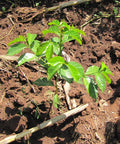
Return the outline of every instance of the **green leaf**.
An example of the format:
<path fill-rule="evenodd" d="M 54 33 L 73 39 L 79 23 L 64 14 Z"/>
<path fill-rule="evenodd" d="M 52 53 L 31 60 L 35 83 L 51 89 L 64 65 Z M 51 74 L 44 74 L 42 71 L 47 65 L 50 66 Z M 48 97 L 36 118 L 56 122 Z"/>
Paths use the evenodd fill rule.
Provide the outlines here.
<path fill-rule="evenodd" d="M 83 35 L 84 36 L 85 36 L 85 32 L 81 30 L 76 28 L 73 26 L 72 26 L 71 30 L 72 30 Z"/>
<path fill-rule="evenodd" d="M 53 104 L 55 108 L 59 108 L 60 102 L 60 100 L 57 94 L 56 94 L 53 99 Z"/>
<path fill-rule="evenodd" d="M 92 66 L 88 67 L 88 68 L 85 74 L 88 75 L 94 75 L 99 72 L 99 67 L 95 66 Z"/>
<path fill-rule="evenodd" d="M 69 63 L 67 65 L 74 80 L 75 81 L 78 83 L 80 77 L 79 72 L 76 67 L 72 65 Z"/>
<path fill-rule="evenodd" d="M 62 42 L 63 43 L 68 42 L 74 40 L 74 38 L 68 35 L 63 35 Z"/>
<path fill-rule="evenodd" d="M 51 26 L 51 27 L 43 31 L 42 32 L 44 37 L 46 35 L 44 34 L 52 33 L 57 34 L 59 36 L 60 35 L 59 32 L 59 28 L 56 26 Z"/>
<path fill-rule="evenodd" d="M 72 78 L 72 76 L 70 72 L 70 71 L 66 65 L 63 65 L 60 70 L 60 74 L 67 77 L 68 78 Z"/>
<path fill-rule="evenodd" d="M 60 51 L 59 45 L 55 43 L 53 43 L 53 52 L 57 55 L 59 55 Z M 63 47 L 60 48 L 63 49 Z"/>
<path fill-rule="evenodd" d="M 54 25 L 59 26 L 60 22 L 57 20 L 53 20 L 53 21 L 48 23 L 48 25 Z"/>
<path fill-rule="evenodd" d="M 96 73 L 95 75 L 96 81 L 98 85 L 102 92 L 103 94 L 106 86 L 106 81 L 103 75 L 99 73 Z"/>
<path fill-rule="evenodd" d="M 57 55 L 59 55 L 60 52 L 59 39 L 58 37 L 55 37 L 51 38 L 51 41 L 53 45 L 53 52 Z M 63 47 L 62 46 L 62 48 L 63 48 Z"/>
<path fill-rule="evenodd" d="M 39 56 L 43 54 L 44 52 L 45 54 L 45 51 L 49 44 L 49 41 L 44 41 L 46 42 L 41 43 L 40 47 L 37 49 L 36 55 Z"/>
<path fill-rule="evenodd" d="M 54 86 L 53 82 L 49 80 L 46 78 L 40 78 L 38 79 L 34 82 L 32 83 L 38 86 Z"/>
<path fill-rule="evenodd" d="M 85 78 L 84 79 L 84 84 L 90 96 L 96 100 L 94 101 L 97 101 L 97 97 L 98 91 L 97 90 L 97 86 L 92 78 L 88 77 L 87 77 Z"/>
<path fill-rule="evenodd" d="M 21 117 L 23 115 L 23 111 L 21 107 L 20 109 L 20 113 Z"/>
<path fill-rule="evenodd" d="M 77 34 L 79 33 L 73 30 L 70 30 L 66 32 L 65 31 L 64 35 L 67 35 L 73 38 L 81 44 L 82 44 L 81 38 L 79 34 Z"/>
<path fill-rule="evenodd" d="M 38 119 L 40 118 L 40 112 L 38 107 L 36 107 L 35 117 Z"/>
<path fill-rule="evenodd" d="M 67 28 L 67 30 L 70 30 L 70 25 L 68 25 L 63 19 L 60 23 L 60 27 Z"/>
<path fill-rule="evenodd" d="M 8 50 L 7 55 L 11 56 L 17 54 L 28 46 L 24 45 L 26 44 L 19 43 L 17 44 L 15 44 L 11 46 Z"/>
<path fill-rule="evenodd" d="M 78 83 L 83 84 L 83 78 L 79 78 Z"/>
<path fill-rule="evenodd" d="M 46 61 L 46 58 L 41 58 L 36 62 L 39 64 L 43 67 L 47 69 L 49 66 Z"/>
<path fill-rule="evenodd" d="M 106 73 L 106 72 L 103 71 L 102 73 L 104 76 L 107 82 L 107 83 L 111 84 L 111 80 Z"/>
<path fill-rule="evenodd" d="M 25 42 L 26 41 L 26 37 L 24 37 L 20 35 L 19 36 L 19 37 L 14 39 L 14 40 L 8 43 L 8 46 L 14 43 L 21 42 Z"/>
<path fill-rule="evenodd" d="M 113 10 L 116 17 L 118 14 L 118 12 L 117 8 L 113 7 Z"/>
<path fill-rule="evenodd" d="M 101 63 L 100 71 L 103 71 L 107 74 L 113 75 L 109 68 L 102 62 Z"/>
<path fill-rule="evenodd" d="M 38 48 L 40 48 L 40 41 L 36 40 L 35 39 L 31 45 L 30 44 L 30 48 L 36 55 Z"/>
<path fill-rule="evenodd" d="M 102 11 L 99 11 L 98 15 L 102 17 L 103 15 Z"/>
<path fill-rule="evenodd" d="M 27 33 L 27 39 L 29 46 L 31 45 L 37 36 L 37 34 L 35 34 Z"/>
<path fill-rule="evenodd" d="M 76 62 L 71 62 L 73 61 L 69 62 L 67 66 L 68 66 L 69 69 L 74 80 L 78 83 L 82 84 L 82 78 L 84 78 L 84 70 L 82 66 L 78 63 Z"/>
<path fill-rule="evenodd" d="M 79 73 L 79 77 L 83 78 L 84 76 L 84 70 L 82 66 L 78 63 L 73 61 L 70 61 L 69 64 L 73 66 L 77 69 Z"/>
<path fill-rule="evenodd" d="M 50 39 L 52 40 L 51 41 L 55 43 L 59 43 L 59 38 L 58 37 L 54 37 Z"/>
<path fill-rule="evenodd" d="M 64 64 L 65 62 L 64 58 L 60 56 L 56 56 L 52 58 L 48 61 L 48 65 L 49 64 L 53 66 L 60 64 Z"/>
<path fill-rule="evenodd" d="M 3 5 L 2 10 L 4 13 L 6 10 L 6 9 Z"/>
<path fill-rule="evenodd" d="M 34 54 L 30 53 L 26 53 L 22 55 L 21 55 L 18 60 L 18 66 L 22 65 L 23 63 L 28 62 L 35 59 L 36 57 Z"/>
<path fill-rule="evenodd" d="M 59 74 L 63 79 L 70 83 L 73 81 L 73 78 L 70 72 L 70 71 L 66 65 L 63 65 L 60 69 Z"/>
<path fill-rule="evenodd" d="M 48 60 L 52 57 L 53 53 L 53 47 L 52 43 L 49 43 L 49 44 L 46 51 L 46 59 Z"/>
<path fill-rule="evenodd" d="M 47 70 L 48 79 L 50 80 L 55 74 L 62 66 L 62 64 L 58 64 L 54 66 L 49 66 L 49 68 Z"/>

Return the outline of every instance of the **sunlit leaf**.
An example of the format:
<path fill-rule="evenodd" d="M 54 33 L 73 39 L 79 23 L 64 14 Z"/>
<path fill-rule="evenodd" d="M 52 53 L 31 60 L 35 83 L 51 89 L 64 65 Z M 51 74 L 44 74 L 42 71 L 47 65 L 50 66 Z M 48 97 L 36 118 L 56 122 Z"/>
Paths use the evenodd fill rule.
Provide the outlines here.
<path fill-rule="evenodd" d="M 52 57 L 53 53 L 53 47 L 52 43 L 49 43 L 49 44 L 46 51 L 46 59 L 48 60 Z"/>
<path fill-rule="evenodd" d="M 45 34 L 49 33 L 53 33 L 58 35 L 59 36 L 60 35 L 59 30 L 59 28 L 58 27 L 54 25 L 55 26 L 51 26 L 51 27 L 47 29 L 42 31 L 44 37 L 45 35 Z"/>
<path fill-rule="evenodd" d="M 69 31 L 70 29 L 70 25 L 69 25 L 64 21 L 63 20 L 60 22 L 60 26 L 65 28 L 66 27 Z"/>
<path fill-rule="evenodd" d="M 37 34 L 35 34 L 27 33 L 27 39 L 29 46 L 30 46 L 37 36 Z"/>
<path fill-rule="evenodd" d="M 84 70 L 82 66 L 78 63 L 73 61 L 70 61 L 69 64 L 73 66 L 77 69 L 79 73 L 79 77 L 83 78 L 84 76 Z"/>
<path fill-rule="evenodd" d="M 76 32 L 82 34 L 84 36 L 85 36 L 85 32 L 81 30 L 76 28 L 73 26 L 72 25 L 71 29 Z"/>
<path fill-rule="evenodd" d="M 88 67 L 88 68 L 85 74 L 88 75 L 93 75 L 99 72 L 99 67 L 95 66 L 92 66 Z"/>
<path fill-rule="evenodd" d="M 21 55 L 18 60 L 18 66 L 22 65 L 23 63 L 28 62 L 35 59 L 36 56 L 34 54 L 30 53 L 26 53 L 22 55 Z"/>
<path fill-rule="evenodd" d="M 43 51 L 44 53 L 49 44 L 49 41 L 44 41 L 46 42 L 41 43 L 40 47 L 37 49 L 36 55 L 39 56 L 43 54 Z"/>
<path fill-rule="evenodd" d="M 19 35 L 19 37 L 14 39 L 14 40 L 8 43 L 8 46 L 14 43 L 21 42 L 25 42 L 26 41 L 26 37 Z"/>
<path fill-rule="evenodd" d="M 100 71 L 103 71 L 107 74 L 113 75 L 109 68 L 102 62 L 101 63 Z"/>
<path fill-rule="evenodd" d="M 63 79 L 70 83 L 73 81 L 73 78 L 70 72 L 70 71 L 66 65 L 63 65 L 60 69 L 59 74 Z"/>
<path fill-rule="evenodd" d="M 98 91 L 97 90 L 97 86 L 93 80 L 93 79 L 89 77 L 85 77 L 87 78 L 84 78 L 84 84 L 90 96 L 96 100 L 94 101 L 97 101 L 97 97 Z"/>
<path fill-rule="evenodd" d="M 67 35 L 63 35 L 62 42 L 63 43 L 68 42 L 74 40 L 74 37 Z"/>
<path fill-rule="evenodd" d="M 64 33 L 64 34 L 69 36 L 73 38 L 81 44 L 82 44 L 81 38 L 79 34 L 77 34 L 79 33 L 74 31 L 74 30 L 70 30 Z"/>
<path fill-rule="evenodd" d="M 52 58 L 48 61 L 48 65 L 49 64 L 53 66 L 60 64 L 64 64 L 65 62 L 64 58 L 60 56 L 56 56 Z"/>
<path fill-rule="evenodd" d="M 7 55 L 11 56 L 17 54 L 28 46 L 24 45 L 26 44 L 19 43 L 17 44 L 15 44 L 11 46 L 8 50 Z"/>
<path fill-rule="evenodd" d="M 67 65 L 74 80 L 74 81 L 78 82 L 80 77 L 79 74 L 79 72 L 76 67 L 72 65 L 69 63 Z"/>
<path fill-rule="evenodd" d="M 50 41 L 57 43 L 59 43 L 59 38 L 58 37 L 54 37 L 50 39 L 52 40 Z"/>
<path fill-rule="evenodd" d="M 98 85 L 98 86 L 101 90 L 103 92 L 103 94 L 106 86 L 106 81 L 103 75 L 99 73 L 96 73 L 95 75 L 96 81 Z"/>
<path fill-rule="evenodd" d="M 60 102 L 60 100 L 57 94 L 56 94 L 53 99 L 53 104 L 55 108 L 59 108 Z"/>
<path fill-rule="evenodd" d="M 38 48 L 40 48 L 40 41 L 36 40 L 34 40 L 30 47 L 30 48 L 36 55 Z"/>
<path fill-rule="evenodd" d="M 52 40 L 51 41 L 53 44 L 53 52 L 57 55 L 59 55 L 60 52 L 59 39 L 58 37 L 54 37 L 50 39 Z M 63 47 L 62 45 L 61 50 Z"/>
<path fill-rule="evenodd" d="M 57 20 L 53 20 L 53 21 L 48 23 L 48 25 L 54 25 L 59 26 L 60 22 Z"/>
<path fill-rule="evenodd" d="M 62 64 L 58 64 L 54 66 L 49 66 L 49 68 L 47 70 L 48 79 L 50 80 L 55 74 L 62 66 Z"/>
<path fill-rule="evenodd" d="M 107 74 L 105 74 L 107 73 L 103 71 L 102 73 L 104 76 L 107 82 L 107 83 L 111 84 L 111 80 Z"/>

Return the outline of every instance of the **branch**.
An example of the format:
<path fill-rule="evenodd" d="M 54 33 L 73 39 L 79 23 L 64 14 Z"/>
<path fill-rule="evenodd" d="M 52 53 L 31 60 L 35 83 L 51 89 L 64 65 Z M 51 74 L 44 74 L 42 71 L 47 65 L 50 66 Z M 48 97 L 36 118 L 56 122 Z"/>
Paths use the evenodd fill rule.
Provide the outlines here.
<path fill-rule="evenodd" d="M 65 112 L 65 113 L 55 117 L 42 123 L 37 126 L 27 130 L 18 134 L 9 136 L 4 139 L 0 141 L 0 144 L 7 144 L 19 139 L 26 136 L 27 135 L 29 135 L 41 129 L 45 128 L 54 124 L 57 122 L 58 122 L 69 117 L 78 113 L 82 111 L 88 107 L 88 104 L 84 104 L 86 105 L 81 105 L 78 107 L 67 112 Z"/>
<path fill-rule="evenodd" d="M 28 10 L 25 8 L 18 9 L 18 7 L 16 10 L 18 14 L 19 12 L 19 11 L 23 13 L 23 15 L 21 15 L 21 20 L 22 18 L 21 22 L 27 22 L 31 21 L 37 16 L 44 13 L 49 13 L 47 12 L 53 11 L 58 9 L 62 9 L 66 7 L 73 6 L 83 3 L 91 1 L 100 2 L 103 0 L 74 0 L 72 1 L 64 2 L 60 4 L 59 4 L 56 6 L 51 7 L 49 8 L 45 8 L 39 9 L 39 10 L 35 8 L 31 9 L 28 9 Z"/>

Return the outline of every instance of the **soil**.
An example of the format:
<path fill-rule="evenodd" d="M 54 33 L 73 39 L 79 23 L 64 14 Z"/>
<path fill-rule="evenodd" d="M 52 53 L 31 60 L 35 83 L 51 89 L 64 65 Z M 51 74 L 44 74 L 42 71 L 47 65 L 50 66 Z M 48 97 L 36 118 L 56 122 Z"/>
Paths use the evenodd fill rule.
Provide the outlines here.
<path fill-rule="evenodd" d="M 116 144 L 120 143 L 120 18 L 115 17 L 113 11 L 113 7 L 120 7 L 113 1 L 109 1 L 109 0 L 97 3 L 80 4 L 76 6 L 72 6 L 46 13 L 38 15 L 29 21 L 27 16 L 31 11 L 31 15 L 39 9 L 46 8 L 57 5 L 66 0 L 55 0 L 49 1 L 47 0 L 40 3 L 39 7 L 35 7 L 36 1 L 14 1 L 14 6 L 9 2 L 0 1 L 0 5 L 6 7 L 6 12 L 3 13 L 0 6 L 0 55 L 6 55 L 8 48 L 7 44 L 12 40 L 20 35 L 26 36 L 27 33 L 36 33 L 38 40 L 42 41 L 50 37 L 50 34 L 44 38 L 42 36 L 42 30 L 48 28 L 48 23 L 55 19 L 61 20 L 64 19 L 68 24 L 73 25 L 80 29 L 82 25 L 93 18 L 95 14 L 99 14 L 99 12 L 110 14 L 113 16 L 105 18 L 100 18 L 89 23 L 82 27 L 86 35 L 83 39 L 83 44 L 81 45 L 74 41 L 66 43 L 63 50 L 70 56 L 71 60 L 78 62 L 87 70 L 87 67 L 93 65 L 100 66 L 101 62 L 105 62 L 114 75 L 110 77 L 112 81 L 111 84 L 107 84 L 104 95 L 99 89 L 98 99 L 96 103 L 89 95 L 83 85 L 77 84 L 73 82 L 69 93 L 70 98 L 76 100 L 77 106 L 79 105 L 88 103 L 90 106 L 80 113 L 65 120 L 55 124 L 52 126 L 39 131 L 26 138 L 21 139 L 17 141 L 12 142 L 12 144 L 21 144 L 25 143 L 38 144 L 107 144 Z M 30 62 L 16 68 L 17 61 L 13 60 L 8 60 L 1 58 L 0 61 L 0 140 L 12 134 L 17 134 L 25 130 L 33 127 L 68 110 L 63 89 L 59 92 L 61 103 L 61 108 L 58 110 L 54 108 L 51 102 L 55 91 L 55 87 L 49 86 L 43 87 L 32 85 L 33 82 L 40 77 L 46 77 L 46 73 L 41 70 L 39 65 L 34 62 Z M 19 55 L 26 51 L 22 51 Z"/>

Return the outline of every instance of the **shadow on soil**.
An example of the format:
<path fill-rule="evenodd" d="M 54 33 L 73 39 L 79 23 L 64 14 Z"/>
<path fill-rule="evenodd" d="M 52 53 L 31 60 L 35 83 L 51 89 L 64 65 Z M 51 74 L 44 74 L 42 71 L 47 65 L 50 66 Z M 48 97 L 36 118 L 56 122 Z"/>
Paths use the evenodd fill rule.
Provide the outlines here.
<path fill-rule="evenodd" d="M 114 92 L 112 97 L 109 99 L 111 104 L 113 104 L 117 97 L 120 97 L 120 79 L 119 79 L 116 84 L 111 84 L 112 89 L 115 89 L 115 92 Z"/>
<path fill-rule="evenodd" d="M 116 123 L 111 122 L 107 122 L 106 125 L 105 134 L 106 144 L 118 144 L 116 143 L 120 142 L 120 119 L 118 119 Z"/>
<path fill-rule="evenodd" d="M 41 144 L 43 143 L 42 138 L 48 137 L 47 138 L 47 139 L 46 143 L 50 143 L 51 142 L 55 144 L 64 144 L 73 142 L 75 143 L 80 136 L 80 134 L 76 132 L 75 131 L 76 127 L 78 123 L 74 123 L 70 125 L 72 126 L 68 126 L 72 121 L 73 123 L 73 119 L 72 117 L 65 120 L 65 121 L 58 126 L 57 124 L 52 125 L 54 126 L 48 127 L 43 129 L 38 131 L 38 132 L 33 133 L 32 136 L 28 136 L 28 139 L 27 140 L 23 138 L 20 140 L 12 142 L 11 144 L 29 144 L 27 143 L 32 144 Z M 50 142 L 49 140 L 50 137 Z M 51 139 L 52 137 L 52 141 Z M 63 129 L 65 130 L 62 130 Z"/>
<path fill-rule="evenodd" d="M 43 102 L 42 104 L 38 105 L 40 112 L 41 110 L 40 115 L 41 115 L 38 120 L 37 117 L 36 113 L 35 115 L 36 109 L 36 107 L 35 106 L 31 108 L 27 107 L 22 110 L 22 114 L 20 114 L 20 105 L 14 104 L 14 108 L 12 110 L 10 107 L 6 107 L 5 112 L 8 118 L 7 120 L 1 120 L 0 118 L 0 133 L 3 133 L 7 135 L 10 135 L 14 133 L 15 134 L 17 134 L 21 132 L 25 129 L 27 129 L 37 126 L 37 124 L 41 123 L 47 119 L 45 118 L 49 119 L 49 107 L 46 107 Z M 15 142 L 16 144 L 18 143 L 16 142 Z"/>
<path fill-rule="evenodd" d="M 17 134 L 21 132 L 25 129 L 28 129 L 36 126 L 46 120 L 47 119 L 45 118 L 50 119 L 49 114 L 49 110 L 48 110 L 50 107 L 49 108 L 44 105 L 44 102 L 43 104 L 39 106 L 39 107 L 41 111 L 41 115 L 39 119 L 37 120 L 35 117 L 35 108 L 28 108 L 23 111 L 23 115 L 21 117 L 19 107 L 17 108 L 12 109 L 8 107 L 7 106 L 5 111 L 8 117 L 8 120 L 2 121 L 0 119 L 0 133 L 4 133 L 9 136 L 10 135 L 14 133 L 15 134 Z M 49 138 L 47 139 L 52 138 L 53 143 L 58 144 L 63 144 L 71 142 L 75 142 L 79 138 L 80 134 L 76 132 L 75 131 L 76 127 L 78 123 L 75 123 L 73 117 L 70 117 L 60 124 L 54 124 L 53 126 L 45 128 L 28 136 L 27 140 L 26 141 L 26 137 L 16 141 L 15 141 L 10 144 L 24 144 L 28 143 L 33 144 L 42 144 L 42 138 L 48 137 L 46 138 Z M 75 118 L 77 116 L 76 114 Z M 46 111 L 47 109 L 47 113 Z"/>
<path fill-rule="evenodd" d="M 48 137 L 46 138 L 49 138 L 47 139 L 52 138 L 53 143 L 56 144 L 62 144 L 71 143 L 77 141 L 77 139 L 78 139 L 80 135 L 77 131 L 76 133 L 75 130 L 77 126 L 78 123 L 74 123 L 73 121 L 75 120 L 71 117 L 67 119 L 62 123 L 58 125 L 56 124 L 55 124 L 52 126 L 39 131 L 33 134 L 30 138 L 30 140 L 31 144 L 33 143 L 38 144 L 42 144 L 42 138 Z M 70 124 L 71 123 L 73 124 Z"/>

